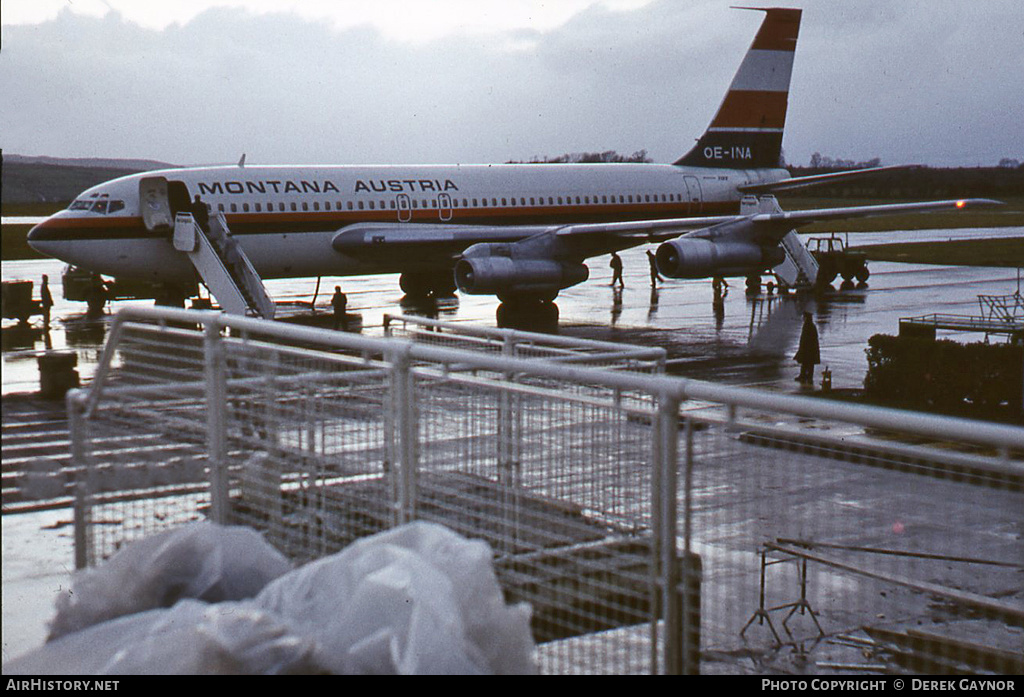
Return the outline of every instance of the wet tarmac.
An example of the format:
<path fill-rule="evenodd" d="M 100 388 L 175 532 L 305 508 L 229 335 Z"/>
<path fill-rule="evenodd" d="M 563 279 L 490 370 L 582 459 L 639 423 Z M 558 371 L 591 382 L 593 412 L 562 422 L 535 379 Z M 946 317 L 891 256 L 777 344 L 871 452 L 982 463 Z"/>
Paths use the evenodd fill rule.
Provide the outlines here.
<path fill-rule="evenodd" d="M 812 312 L 820 334 L 822 363 L 831 369 L 835 389 L 860 388 L 867 367 L 864 350 L 871 334 L 897 332 L 900 318 L 934 313 L 980 315 L 978 295 L 1010 295 L 1020 288 L 1017 269 L 873 263 L 866 287 L 840 288 L 815 296 L 745 295 L 742 279 L 732 279 L 723 301 L 715 304 L 711 281 L 665 281 L 652 290 L 643 248 L 623 252 L 626 288 L 620 292 L 610 288 L 611 272 L 606 257 L 590 260 L 591 280 L 563 292 L 557 301 L 558 318 L 519 317 L 521 328 L 666 347 L 673 372 L 688 377 L 797 393 L 795 354 L 804 310 Z M 3 659 L 8 659 L 42 642 L 55 597 L 67 589 L 73 556 L 70 510 L 3 516 Z M 101 354 L 111 315 L 89 321 L 83 304 L 63 301 L 60 281 L 62 262 L 44 260 L 3 263 L 3 280 L 50 278 L 55 304 L 51 329 L 43 332 L 39 316 L 25 329 L 5 322 L 3 330 L 3 395 L 38 390 L 37 355 L 51 348 L 76 351 L 82 380 L 88 380 Z M 382 335 L 384 313 L 426 314 L 446 320 L 494 326 L 508 315 L 491 296 L 463 296 L 428 305 L 404 303 L 396 275 L 322 279 L 316 303 L 318 315 L 329 316 L 330 289 L 340 284 L 348 295 L 350 311 L 361 316 L 361 332 Z M 960 239 L 973 236 L 1024 236 L 1024 228 L 996 230 L 936 231 L 852 236 L 855 244 L 893 240 Z M 899 475 L 867 469 L 856 473 L 884 498 L 892 491 L 912 492 L 918 499 L 909 508 L 926 510 L 936 494 L 914 482 L 896 486 Z M 292 303 L 311 301 L 317 279 L 287 279 L 267 282 L 272 297 Z M 845 469 L 836 483 L 836 497 L 860 486 Z M 987 511 L 991 496 L 983 490 L 973 493 L 978 511 Z M 849 524 L 858 531 L 864 525 L 860 511 L 850 509 Z M 740 473 L 725 471 L 730 486 L 744 480 Z M 764 666 L 764 672 L 785 672 L 785 667 L 774 663 Z M 754 490 L 776 490 L 776 486 L 757 481 Z M 732 671 L 738 660 L 731 655 L 721 660 Z M 959 340 L 981 340 L 982 335 L 958 335 Z M 746 621 L 749 602 L 735 619 Z M 738 468 L 736 457 L 722 461 Z M 720 630 L 735 635 L 735 626 Z M 111 312 L 128 303 L 114 303 Z M 744 511 L 741 520 L 754 519 Z M 153 301 L 131 301 L 148 306 Z"/>
<path fill-rule="evenodd" d="M 562 292 L 554 307 L 545 312 L 511 312 L 491 296 L 461 296 L 426 302 L 409 302 L 399 290 L 397 274 L 360 277 L 323 277 L 316 300 L 316 314 L 329 315 L 330 289 L 339 284 L 348 295 L 349 311 L 359 316 L 363 334 L 382 334 L 384 313 L 422 314 L 449 321 L 512 326 L 523 329 L 666 347 L 673 372 L 686 377 L 797 392 L 795 354 L 803 312 L 812 311 L 820 335 L 822 367 L 831 369 L 834 389 L 860 389 L 867 366 L 864 351 L 869 337 L 877 333 L 897 334 L 900 318 L 935 313 L 980 316 L 979 295 L 1012 295 L 1020 286 L 1018 271 L 1013 268 L 933 266 L 884 262 L 870 263 L 871 277 L 860 287 L 840 287 L 815 295 L 746 294 L 742 278 L 730 279 L 724 298 L 716 303 L 710 280 L 666 280 L 652 288 L 643 247 L 623 252 L 625 288 L 620 291 L 610 287 L 611 273 L 606 256 L 590 260 L 591 279 Z M 35 282 L 48 273 L 55 302 L 51 331 L 43 332 L 38 315 L 26 329 L 5 321 L 3 332 L 3 394 L 38 390 L 37 355 L 49 349 L 74 350 L 78 355 L 78 373 L 88 381 L 100 356 L 110 316 L 91 321 L 86 317 L 84 303 L 64 301 L 60 280 L 63 263 L 53 260 L 3 262 L 3 280 L 29 279 Z M 1024 228 L 1004 228 L 853 234 L 852 244 L 982 237 L 1024 236 Z M 316 278 L 269 280 L 267 289 L 287 314 L 307 313 L 317 285 Z M 108 314 L 129 303 L 152 304 L 146 301 L 118 301 L 108 306 Z M 958 334 L 958 341 L 984 340 L 984 335 Z"/>

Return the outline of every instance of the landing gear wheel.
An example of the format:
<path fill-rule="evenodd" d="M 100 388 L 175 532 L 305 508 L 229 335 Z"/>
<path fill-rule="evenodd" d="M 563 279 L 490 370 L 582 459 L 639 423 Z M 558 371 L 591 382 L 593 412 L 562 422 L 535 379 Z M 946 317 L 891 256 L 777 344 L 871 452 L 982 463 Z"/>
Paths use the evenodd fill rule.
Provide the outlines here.
<path fill-rule="evenodd" d="M 746 279 L 746 290 L 747 294 L 754 295 L 761 293 L 761 280 L 760 276 L 748 276 Z"/>
<path fill-rule="evenodd" d="M 559 309 L 557 305 L 551 302 L 501 302 L 496 311 L 496 323 L 499 328 L 509 328 L 533 331 L 550 332 L 557 331 L 559 316 Z"/>
<path fill-rule="evenodd" d="M 435 297 L 450 297 L 455 295 L 457 287 L 453 273 L 443 273 L 438 275 L 434 278 L 433 289 L 433 293 Z"/>
<path fill-rule="evenodd" d="M 557 297 L 559 290 L 548 291 L 525 293 L 498 293 L 497 298 L 504 304 L 516 307 L 543 304 L 551 304 Z"/>
<path fill-rule="evenodd" d="M 449 272 L 407 272 L 400 275 L 400 287 L 405 294 L 411 298 L 422 299 L 432 296 L 437 297 L 448 297 L 455 294 L 456 286 L 453 274 Z"/>
<path fill-rule="evenodd" d="M 430 292 L 429 275 L 422 273 L 401 273 L 400 280 L 400 289 L 408 296 L 416 298 L 424 298 L 428 296 Z"/>

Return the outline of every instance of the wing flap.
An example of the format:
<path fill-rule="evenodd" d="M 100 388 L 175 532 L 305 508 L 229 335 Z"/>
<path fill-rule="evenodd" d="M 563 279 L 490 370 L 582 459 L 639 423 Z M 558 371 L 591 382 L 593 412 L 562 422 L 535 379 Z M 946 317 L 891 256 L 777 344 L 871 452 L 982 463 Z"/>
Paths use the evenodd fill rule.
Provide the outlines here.
<path fill-rule="evenodd" d="M 436 252 L 457 254 L 470 245 L 480 242 L 514 242 L 550 229 L 542 226 L 478 226 L 447 224 L 420 224 L 360 223 L 344 227 L 334 235 L 330 244 L 335 251 L 354 257 L 373 256 L 383 254 L 400 253 L 421 249 L 429 249 Z"/>

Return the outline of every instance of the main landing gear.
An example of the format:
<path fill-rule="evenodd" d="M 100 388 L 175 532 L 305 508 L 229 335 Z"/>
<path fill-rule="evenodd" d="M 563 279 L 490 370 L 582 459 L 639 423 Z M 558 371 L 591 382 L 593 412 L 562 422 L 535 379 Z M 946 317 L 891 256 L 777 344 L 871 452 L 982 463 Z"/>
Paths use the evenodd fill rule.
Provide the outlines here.
<path fill-rule="evenodd" d="M 450 297 L 455 294 L 456 286 L 452 271 L 444 272 L 406 272 L 401 274 L 400 281 L 400 287 L 405 294 L 412 299 L 424 299 L 430 297 Z"/>

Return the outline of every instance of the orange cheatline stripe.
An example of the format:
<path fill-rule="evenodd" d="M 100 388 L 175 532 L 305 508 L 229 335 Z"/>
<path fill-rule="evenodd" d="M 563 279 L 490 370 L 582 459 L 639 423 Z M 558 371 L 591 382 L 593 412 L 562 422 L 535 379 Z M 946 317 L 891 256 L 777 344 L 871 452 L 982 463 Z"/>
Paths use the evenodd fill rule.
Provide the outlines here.
<path fill-rule="evenodd" d="M 743 128 L 784 128 L 787 106 L 788 92 L 731 90 L 727 94 L 710 127 L 718 128 L 726 127 Z"/>
<path fill-rule="evenodd" d="M 739 202 L 733 201 L 707 201 L 700 204 L 698 210 L 690 210 L 689 202 L 646 202 L 567 205 L 544 207 L 537 206 L 453 208 L 451 221 L 441 221 L 437 209 L 412 209 L 412 223 L 448 223 L 455 227 L 468 224 L 513 225 L 517 224 L 554 225 L 595 222 L 608 222 L 736 213 Z M 356 211 L 225 213 L 228 225 L 235 234 L 247 235 L 264 233 L 341 231 L 346 226 L 363 222 L 378 222 L 393 223 L 398 230 L 404 223 L 397 221 L 397 210 L 360 211 Z M 39 241 L 81 239 L 124 239 L 130 237 L 167 237 L 168 232 L 146 232 L 141 216 L 110 216 L 81 218 L 52 218 L 37 226 Z"/>
<path fill-rule="evenodd" d="M 768 14 L 755 38 L 751 48 L 757 49 L 794 51 L 800 23 L 801 9 L 774 9 L 769 10 Z"/>

